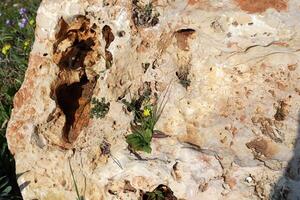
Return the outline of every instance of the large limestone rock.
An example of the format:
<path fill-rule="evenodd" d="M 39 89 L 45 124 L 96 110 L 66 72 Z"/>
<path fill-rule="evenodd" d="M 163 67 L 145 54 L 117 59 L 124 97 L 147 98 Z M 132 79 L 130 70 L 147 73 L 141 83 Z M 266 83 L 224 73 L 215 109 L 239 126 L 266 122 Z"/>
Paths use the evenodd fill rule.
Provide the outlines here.
<path fill-rule="evenodd" d="M 70 160 L 80 193 L 88 200 L 138 199 L 147 191 L 151 191 L 161 184 L 168 186 L 173 192 L 177 199 L 195 200 L 206 199 L 242 200 L 269 199 L 274 192 L 273 197 L 279 199 L 298 199 L 299 173 L 297 131 L 300 100 L 300 2 L 296 0 L 155 0 L 151 2 L 139 0 L 44 0 L 38 10 L 36 36 L 24 83 L 14 99 L 14 108 L 7 132 L 9 147 L 15 156 L 17 173 L 22 174 L 18 179 L 25 200 L 75 200 L 76 194 L 69 166 Z M 130 124 L 134 115 L 125 109 L 122 99 L 138 98 L 147 88 L 159 96 L 167 98 L 166 106 L 156 128 L 170 137 L 152 139 L 152 154 L 140 153 L 140 159 L 128 150 L 125 136 L 131 133 Z M 90 118 L 91 98 L 103 98 L 110 103 L 110 110 L 104 118 Z"/>

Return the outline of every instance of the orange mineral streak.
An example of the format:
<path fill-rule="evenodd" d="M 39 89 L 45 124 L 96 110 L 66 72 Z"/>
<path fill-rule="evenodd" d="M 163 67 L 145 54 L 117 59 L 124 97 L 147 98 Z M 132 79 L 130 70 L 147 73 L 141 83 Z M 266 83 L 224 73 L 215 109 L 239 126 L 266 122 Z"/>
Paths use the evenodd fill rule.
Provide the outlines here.
<path fill-rule="evenodd" d="M 277 10 L 278 12 L 287 10 L 288 8 L 288 0 L 235 0 L 235 1 L 239 6 L 241 9 L 250 13 L 261 13 L 266 11 L 267 9 L 272 8 Z"/>

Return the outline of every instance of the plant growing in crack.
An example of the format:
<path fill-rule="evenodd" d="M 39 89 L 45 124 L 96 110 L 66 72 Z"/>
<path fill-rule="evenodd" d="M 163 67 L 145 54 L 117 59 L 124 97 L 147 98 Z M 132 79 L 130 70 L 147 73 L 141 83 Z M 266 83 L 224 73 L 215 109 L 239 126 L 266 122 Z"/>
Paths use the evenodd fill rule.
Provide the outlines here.
<path fill-rule="evenodd" d="M 109 143 L 105 140 L 103 140 L 103 141 L 100 145 L 101 155 L 105 155 L 103 156 L 107 155 L 110 156 L 113 160 L 120 168 L 120 169 L 124 169 L 123 168 L 121 164 L 117 158 L 114 158 L 116 157 L 112 155 L 111 150 L 111 144 Z"/>
<path fill-rule="evenodd" d="M 178 77 L 179 81 L 180 84 L 186 89 L 190 86 L 191 82 L 191 81 L 188 76 L 189 76 L 189 69 L 182 69 L 176 72 L 176 76 Z"/>
<path fill-rule="evenodd" d="M 91 104 L 92 102 L 93 106 L 91 110 L 90 116 L 93 118 L 95 117 L 96 118 L 104 118 L 105 116 L 108 112 L 110 107 L 110 103 L 105 101 L 105 100 L 104 96 L 103 99 L 102 97 L 100 102 L 98 99 L 94 98 L 92 98 Z"/>
<path fill-rule="evenodd" d="M 76 200 L 85 200 L 84 195 L 80 195 L 79 188 L 78 190 L 77 182 L 74 176 L 73 167 L 72 169 L 70 158 L 69 161 L 69 165 L 71 173 L 72 178 L 74 185 L 77 197 Z M 86 186 L 86 183 L 85 184 Z"/>
<path fill-rule="evenodd" d="M 142 200 L 177 200 L 177 197 L 173 195 L 175 194 L 173 192 L 168 186 L 161 184 L 151 192 L 147 192 L 142 196 Z"/>
<path fill-rule="evenodd" d="M 143 96 L 138 99 L 138 100 L 143 102 L 138 102 L 142 105 L 138 107 L 133 106 L 137 104 L 136 99 L 130 103 L 125 100 L 123 102 L 127 107 L 127 109 L 134 111 L 134 120 L 131 124 L 131 131 L 133 132 L 126 137 L 126 141 L 129 145 L 129 149 L 134 152 L 139 151 L 143 151 L 147 153 L 151 153 L 152 149 L 151 148 L 151 143 L 155 130 L 154 131 L 155 126 L 161 115 L 164 109 L 167 102 L 166 99 L 166 94 L 163 96 L 162 101 L 158 103 L 158 98 L 155 99 L 154 103 L 150 101 L 150 96 L 148 92 L 144 92 Z"/>
<path fill-rule="evenodd" d="M 159 22 L 159 17 L 160 15 L 153 6 L 152 2 L 150 2 L 146 4 L 139 0 L 132 0 L 133 6 L 132 18 L 136 26 L 148 27 L 157 25 Z"/>
<path fill-rule="evenodd" d="M 165 199 L 163 193 L 161 191 L 157 190 L 158 191 L 148 192 L 146 193 L 147 197 L 146 196 L 147 200 L 163 200 Z"/>

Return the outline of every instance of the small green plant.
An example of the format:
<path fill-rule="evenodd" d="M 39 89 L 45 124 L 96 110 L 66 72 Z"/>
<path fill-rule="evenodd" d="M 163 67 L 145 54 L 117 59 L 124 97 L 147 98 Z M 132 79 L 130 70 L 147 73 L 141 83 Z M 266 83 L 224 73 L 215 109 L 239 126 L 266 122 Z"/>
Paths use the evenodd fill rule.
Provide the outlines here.
<path fill-rule="evenodd" d="M 9 182 L 8 176 L 2 175 L 5 174 L 5 169 L 3 173 L 0 173 L 1 177 L 0 178 L 0 199 L 5 198 L 9 199 L 12 188 Z M 7 152 L 7 147 L 6 143 L 1 142 L 1 146 L 2 145 L 0 150 L 1 150 L 0 154 L 1 160 L 3 159 L 7 160 L 5 162 L 1 163 L 0 162 L 0 166 L 2 167 L 2 169 L 8 168 L 12 161 L 10 157 L 9 159 L 9 155 Z M 0 138 L 2 142 L 3 140 L 4 142 L 4 138 Z M 4 137 L 2 136 L 0 135 L 0 137 Z M 2 171 L 0 168 L 0 172 Z"/>
<path fill-rule="evenodd" d="M 9 198 L 10 194 L 11 190 L 12 192 L 12 187 L 10 186 L 6 176 L 2 176 L 4 177 L 0 177 L 0 199 L 5 198 Z"/>
<path fill-rule="evenodd" d="M 98 99 L 94 98 L 92 98 L 92 102 L 93 106 L 91 110 L 90 116 L 93 118 L 95 117 L 98 118 L 104 118 L 105 116 L 108 112 L 110 107 L 110 103 L 108 101 L 107 104 L 104 97 L 100 99 L 102 100 L 100 102 Z"/>
<path fill-rule="evenodd" d="M 70 158 L 69 161 L 69 165 L 73 181 L 77 197 L 77 199 L 75 200 L 84 200 L 85 199 L 83 195 L 80 195 L 80 192 L 79 192 L 76 180 L 74 176 L 74 173 L 72 168 Z"/>
<path fill-rule="evenodd" d="M 165 199 L 162 191 L 158 190 L 154 190 L 153 192 L 148 192 L 144 195 L 148 195 L 147 196 L 146 200 L 163 200 Z"/>
<path fill-rule="evenodd" d="M 173 200 L 177 200 L 177 198 L 178 197 L 174 196 L 173 192 L 168 186 L 161 184 L 151 192 L 147 192 L 142 196 L 142 200 L 166 200 L 164 199 Z"/>
<path fill-rule="evenodd" d="M 4 136 L 0 134 L 0 185 L 0 199 L 8 199 L 6 200 L 13 199 L 22 199 L 21 196 L 19 188 L 17 186 L 15 171 L 15 163 L 13 157 L 9 151 L 7 145 L 6 140 Z"/>
<path fill-rule="evenodd" d="M 176 72 L 176 76 L 178 77 L 179 81 L 180 84 L 186 89 L 190 86 L 191 82 L 192 81 L 188 78 L 189 74 L 189 71 L 187 70 L 184 70 Z"/>
<path fill-rule="evenodd" d="M 159 22 L 159 18 L 158 18 L 160 15 L 153 6 L 152 2 L 145 4 L 141 2 L 138 0 L 133 0 L 133 8 L 134 6 L 132 17 L 134 22 L 136 26 L 148 27 L 157 25 Z"/>
<path fill-rule="evenodd" d="M 144 95 L 148 95 L 133 101 L 130 103 L 124 100 L 123 103 L 128 107 L 126 108 L 134 111 L 134 120 L 131 125 L 132 133 L 127 136 L 126 141 L 128 143 L 130 150 L 137 151 L 143 151 L 149 153 L 152 151 L 151 146 L 151 141 L 153 136 L 154 128 L 162 113 L 166 103 L 164 97 L 161 103 L 157 103 L 157 98 L 155 103 L 150 103 L 149 94 L 148 92 L 145 92 Z M 142 110 L 141 107 L 142 103 L 144 105 Z"/>

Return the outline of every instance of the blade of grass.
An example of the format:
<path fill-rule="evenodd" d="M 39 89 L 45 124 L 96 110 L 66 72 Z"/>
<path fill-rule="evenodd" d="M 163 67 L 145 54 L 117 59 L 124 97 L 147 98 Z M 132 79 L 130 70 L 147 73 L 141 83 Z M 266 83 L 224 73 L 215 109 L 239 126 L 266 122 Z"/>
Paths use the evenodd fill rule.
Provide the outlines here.
<path fill-rule="evenodd" d="M 77 200 L 81 200 L 84 198 L 81 198 L 78 188 L 76 180 L 74 176 L 74 173 L 72 168 L 70 159 L 67 161 L 69 161 L 69 165 L 71 174 L 73 181 L 73 182 L 75 189 L 77 197 Z"/>

